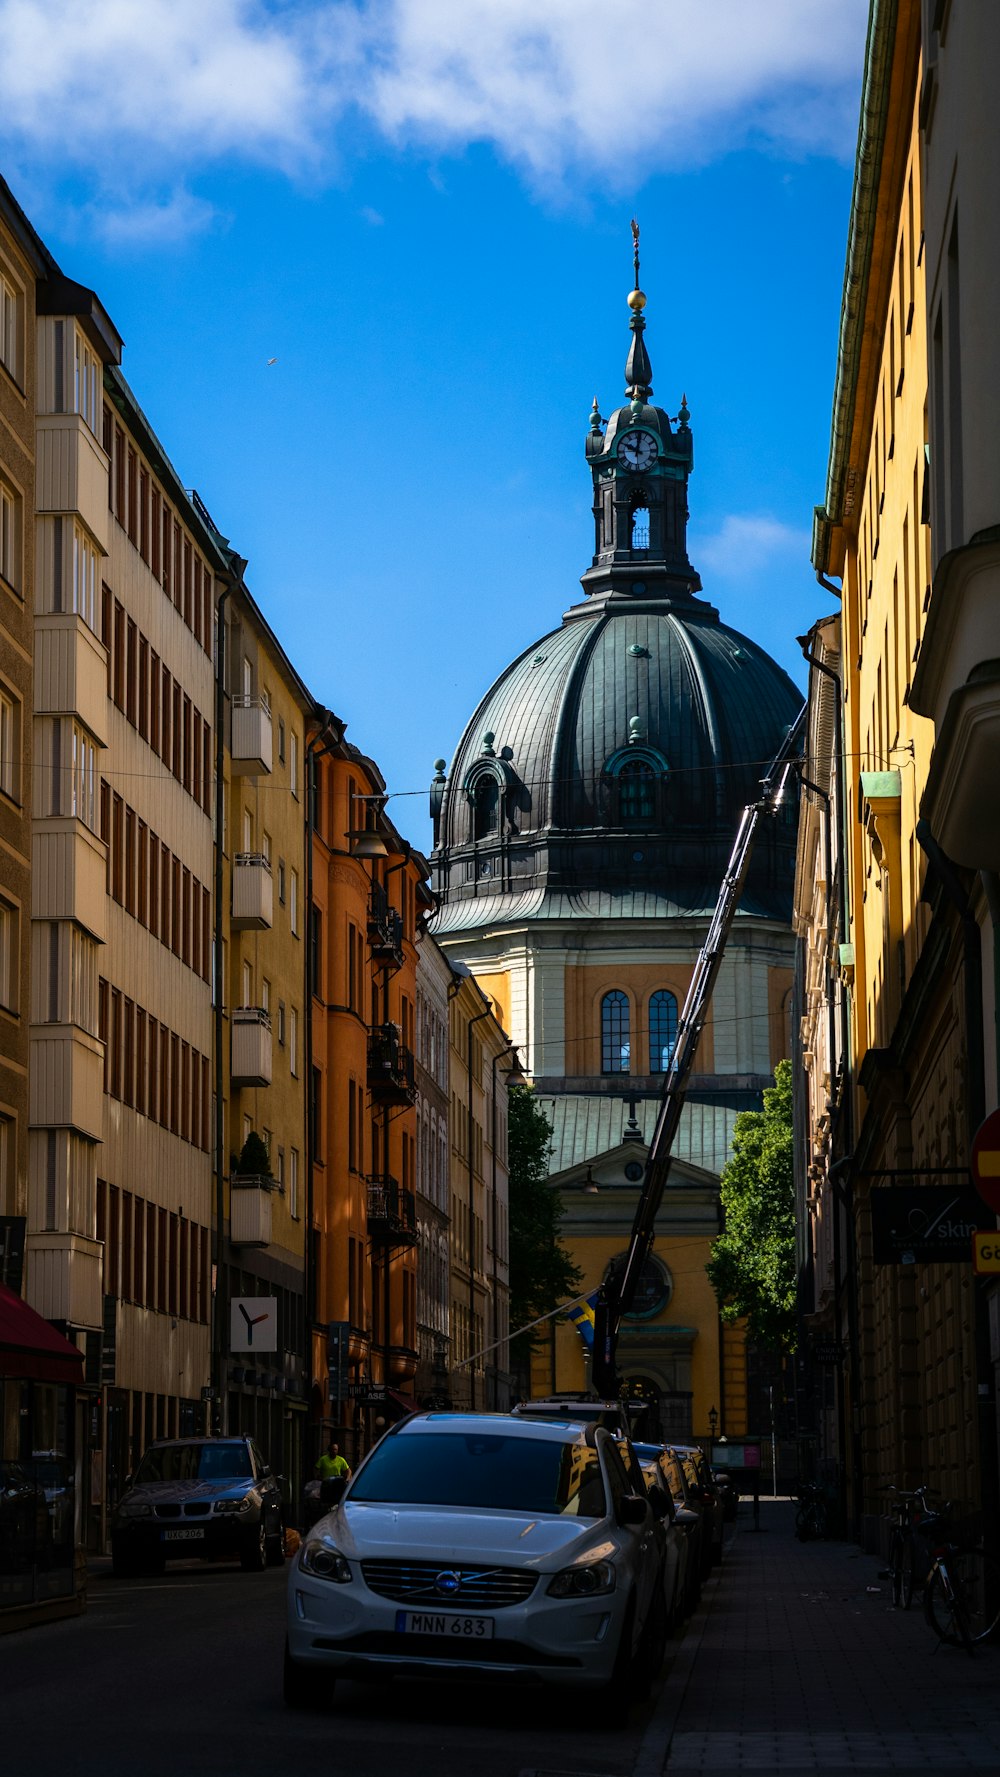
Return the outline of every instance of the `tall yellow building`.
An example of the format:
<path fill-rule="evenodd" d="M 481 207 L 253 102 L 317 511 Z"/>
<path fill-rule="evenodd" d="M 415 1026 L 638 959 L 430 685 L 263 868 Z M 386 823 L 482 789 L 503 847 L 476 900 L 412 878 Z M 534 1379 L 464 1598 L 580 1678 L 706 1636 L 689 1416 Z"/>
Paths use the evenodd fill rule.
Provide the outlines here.
<path fill-rule="evenodd" d="M 935 777 L 932 685 L 939 674 L 940 632 L 931 634 L 933 536 L 948 502 L 940 479 L 955 468 L 929 418 L 940 404 L 949 349 L 957 350 L 957 315 L 941 315 L 941 291 L 952 275 L 944 217 L 933 259 L 926 230 L 925 166 L 937 149 L 938 64 L 952 9 L 874 2 L 871 11 L 861 127 L 850 223 L 826 498 L 816 515 L 812 561 L 838 608 L 811 631 L 810 749 L 796 900 L 801 949 L 798 1037 L 806 1082 L 802 1096 L 801 1263 L 820 1459 L 841 1490 L 852 1526 L 874 1538 L 885 1486 L 927 1481 L 953 1498 L 972 1498 L 995 1458 L 981 1436 L 993 1381 L 983 1370 L 984 1313 L 971 1266 L 970 1232 L 986 1212 L 969 1188 L 970 1143 L 984 1109 L 981 964 L 977 909 L 986 894 L 949 854 L 945 812 L 928 794 Z"/>

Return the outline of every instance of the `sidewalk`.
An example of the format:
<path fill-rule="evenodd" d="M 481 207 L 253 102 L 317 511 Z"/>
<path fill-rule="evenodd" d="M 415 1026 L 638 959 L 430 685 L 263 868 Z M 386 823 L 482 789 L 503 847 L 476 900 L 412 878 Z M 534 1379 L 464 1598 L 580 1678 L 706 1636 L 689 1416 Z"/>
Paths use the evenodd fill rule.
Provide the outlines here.
<path fill-rule="evenodd" d="M 748 1505 L 742 1506 L 720 1575 L 706 1590 L 705 1603 L 689 1630 L 666 1682 L 665 1695 L 673 1703 L 666 1777 L 699 1777 L 703 1773 L 757 1770 L 782 1773 L 955 1771 L 1000 1773 L 1000 1645 L 979 1647 L 973 1660 L 962 1650 L 941 1645 L 925 1622 L 919 1597 L 909 1614 L 891 1608 L 888 1583 L 878 1579 L 879 1561 L 846 1543 L 798 1543 L 794 1536 L 794 1506 L 784 1501 L 761 1500 L 761 1532 L 754 1533 Z"/>

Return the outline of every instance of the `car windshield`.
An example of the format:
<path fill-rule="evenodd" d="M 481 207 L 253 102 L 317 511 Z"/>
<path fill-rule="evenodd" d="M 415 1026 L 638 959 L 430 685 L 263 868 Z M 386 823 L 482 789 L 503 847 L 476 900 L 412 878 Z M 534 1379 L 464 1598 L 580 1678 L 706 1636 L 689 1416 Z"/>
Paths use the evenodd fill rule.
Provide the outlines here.
<path fill-rule="evenodd" d="M 605 1516 L 606 1509 L 604 1486 L 596 1451 L 582 1443 L 469 1431 L 441 1433 L 410 1433 L 388 1438 L 377 1446 L 349 1489 L 348 1502 L 478 1507 L 539 1515 Z"/>
<path fill-rule="evenodd" d="M 252 1474 L 249 1452 L 242 1442 L 217 1444 L 179 1443 L 150 1449 L 144 1455 L 134 1476 L 134 1484 L 191 1481 L 250 1479 Z"/>

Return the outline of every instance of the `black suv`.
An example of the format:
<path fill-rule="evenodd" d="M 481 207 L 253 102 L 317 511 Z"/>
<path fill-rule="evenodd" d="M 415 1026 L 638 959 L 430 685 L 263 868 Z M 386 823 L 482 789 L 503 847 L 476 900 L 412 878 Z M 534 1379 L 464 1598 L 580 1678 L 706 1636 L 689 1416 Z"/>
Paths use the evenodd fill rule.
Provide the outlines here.
<path fill-rule="evenodd" d="M 282 1500 L 279 1484 L 251 1437 L 237 1436 L 226 1438 L 193 1438 L 154 1441 L 145 1452 L 112 1516 L 111 1534 L 114 1574 L 129 1575 L 141 1570 L 159 1571 L 168 1557 L 216 1559 L 239 1558 L 242 1568 L 253 1571 L 283 1562 Z"/>

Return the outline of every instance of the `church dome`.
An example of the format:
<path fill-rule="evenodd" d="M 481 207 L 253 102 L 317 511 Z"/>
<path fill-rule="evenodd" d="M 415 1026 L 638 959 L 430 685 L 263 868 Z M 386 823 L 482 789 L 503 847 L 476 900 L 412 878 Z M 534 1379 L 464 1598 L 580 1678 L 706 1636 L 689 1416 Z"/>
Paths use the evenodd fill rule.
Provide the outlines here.
<path fill-rule="evenodd" d="M 468 723 L 447 773 L 440 761 L 431 796 L 438 934 L 544 917 L 670 917 L 713 909 L 741 814 L 801 706 L 801 696 L 783 670 L 754 642 L 720 621 L 686 555 L 687 479 L 694 461 L 686 399 L 676 421 L 650 404 L 652 371 L 644 344 L 642 307 L 633 306 L 626 387 L 631 400 L 603 422 L 595 403 L 585 452 L 594 483 L 595 554 L 582 582 L 587 597 L 565 614 L 562 624 L 521 653 L 488 690 Z M 796 815 L 791 807 L 762 834 L 742 902 L 744 911 L 787 923 L 790 916 Z"/>

